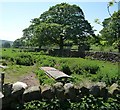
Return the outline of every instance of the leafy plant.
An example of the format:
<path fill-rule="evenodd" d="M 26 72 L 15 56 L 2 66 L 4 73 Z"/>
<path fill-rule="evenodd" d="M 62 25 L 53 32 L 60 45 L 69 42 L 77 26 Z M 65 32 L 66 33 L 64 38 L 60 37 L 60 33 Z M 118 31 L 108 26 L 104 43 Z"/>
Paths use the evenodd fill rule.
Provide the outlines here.
<path fill-rule="evenodd" d="M 61 71 L 62 71 L 66 74 L 71 75 L 72 73 L 68 65 L 67 64 L 63 64 L 61 67 Z"/>
<path fill-rule="evenodd" d="M 99 66 L 95 65 L 88 65 L 84 66 L 84 69 L 91 74 L 96 74 L 99 69 Z"/>
<path fill-rule="evenodd" d="M 20 54 L 16 59 L 16 64 L 20 65 L 24 65 L 27 66 L 33 65 L 33 60 L 31 55 L 27 54 Z"/>
<path fill-rule="evenodd" d="M 55 80 L 51 79 L 53 78 L 50 78 L 46 75 L 44 71 L 40 70 L 35 72 L 39 79 L 39 81 L 41 85 L 48 84 L 49 85 L 55 83 Z"/>
<path fill-rule="evenodd" d="M 101 98 L 96 98 L 92 95 L 88 95 L 90 96 L 85 96 L 82 98 L 81 99 L 79 102 L 72 102 L 68 100 L 61 101 L 56 98 L 55 99 L 51 99 L 51 101 L 44 100 L 38 101 L 32 101 L 24 104 L 24 110 L 58 110 L 56 109 L 61 110 L 119 110 L 120 105 L 118 101 L 116 99 L 110 98 L 107 100 L 105 100 Z"/>

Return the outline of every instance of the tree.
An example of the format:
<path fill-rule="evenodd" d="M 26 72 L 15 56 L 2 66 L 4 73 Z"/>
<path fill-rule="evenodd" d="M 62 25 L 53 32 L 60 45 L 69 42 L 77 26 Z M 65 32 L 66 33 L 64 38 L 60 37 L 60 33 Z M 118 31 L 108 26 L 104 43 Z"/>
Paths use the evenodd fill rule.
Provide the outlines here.
<path fill-rule="evenodd" d="M 79 6 L 74 5 L 70 5 L 66 3 L 62 3 L 51 7 L 48 11 L 46 11 L 42 14 L 41 14 L 39 18 L 37 18 L 33 19 L 31 23 L 32 23 L 32 28 L 33 26 L 32 33 L 28 34 L 31 35 L 35 38 L 37 43 L 39 46 L 40 48 L 42 45 L 46 45 L 50 43 L 52 44 L 53 43 L 59 45 L 60 49 L 62 50 L 64 46 L 65 41 L 68 40 L 72 40 L 75 44 L 80 45 L 81 41 L 83 44 L 85 40 L 86 41 L 89 36 L 89 35 L 93 35 L 93 31 L 91 26 L 90 23 L 89 24 L 87 20 L 85 20 L 84 14 L 82 10 Z"/>
<path fill-rule="evenodd" d="M 101 34 L 101 38 L 99 40 L 101 39 L 102 41 L 106 41 L 106 44 L 109 45 L 116 45 L 117 49 L 118 47 L 118 52 L 120 52 L 120 12 L 119 8 L 118 11 L 113 13 L 113 16 L 110 11 L 110 7 L 117 3 L 119 7 L 120 3 L 120 1 L 118 0 L 118 2 L 114 0 L 113 0 L 109 2 L 108 1 L 107 8 L 108 12 L 110 16 L 109 18 L 104 19 L 104 21 L 102 23 L 98 20 L 100 19 L 95 19 L 95 21 L 98 25 L 99 24 L 103 26 L 103 28 L 100 32 Z"/>
<path fill-rule="evenodd" d="M 108 41 L 108 45 L 113 45 L 114 43 L 118 43 L 119 45 L 120 39 L 119 35 L 120 33 L 120 10 L 117 11 L 119 12 L 114 12 L 112 16 L 111 17 L 104 20 L 102 24 L 103 24 L 103 28 L 100 32 L 105 40 Z"/>
<path fill-rule="evenodd" d="M 60 30 L 64 30 L 56 37 L 59 37 L 60 43 L 60 48 L 63 48 L 64 42 L 64 41 L 69 39 L 73 40 L 74 43 L 78 45 L 80 45 L 81 41 L 83 44 L 83 41 L 88 40 L 86 39 L 89 35 L 93 35 L 93 31 L 91 26 L 90 25 L 87 20 L 85 20 L 84 14 L 82 10 L 79 6 L 66 4 L 67 3 L 60 3 L 62 4 L 58 4 L 52 7 L 47 11 L 43 13 L 40 17 L 40 21 L 42 22 L 51 23 L 55 23 L 61 25 L 62 25 L 62 29 Z"/>
<path fill-rule="evenodd" d="M 11 46 L 9 42 L 5 42 L 2 46 L 4 48 L 10 48 Z"/>
<path fill-rule="evenodd" d="M 13 47 L 17 48 L 21 47 L 25 45 L 24 40 L 18 39 L 16 39 L 13 43 Z"/>
<path fill-rule="evenodd" d="M 60 47 L 61 48 L 62 48 L 61 44 L 60 39 L 58 36 L 62 33 L 62 28 L 61 27 L 63 26 L 55 23 L 40 23 L 42 24 L 35 27 L 35 32 L 34 37 L 37 41 L 40 49 L 42 45 L 43 46 L 54 44 L 58 44 Z"/>

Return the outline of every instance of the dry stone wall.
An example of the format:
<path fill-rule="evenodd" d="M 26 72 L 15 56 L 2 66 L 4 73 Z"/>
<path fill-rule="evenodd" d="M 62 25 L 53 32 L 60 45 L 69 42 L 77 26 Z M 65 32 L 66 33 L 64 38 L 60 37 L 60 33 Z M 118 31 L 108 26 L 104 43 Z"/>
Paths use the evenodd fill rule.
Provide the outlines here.
<path fill-rule="evenodd" d="M 115 62 L 120 62 L 120 53 L 108 52 L 85 52 L 85 56 L 87 57 L 91 57 L 93 59 L 101 60 Z"/>
<path fill-rule="evenodd" d="M 93 59 L 101 60 L 115 62 L 120 62 L 120 53 L 115 52 L 117 53 L 113 52 L 106 52 L 98 51 L 94 52 L 86 51 L 77 52 L 79 51 L 64 49 L 62 52 L 58 49 L 53 49 L 55 50 L 50 50 L 49 53 L 49 55 L 56 56 L 71 57 L 83 57 L 81 58 L 89 57 Z"/>
<path fill-rule="evenodd" d="M 109 97 L 113 97 L 120 93 L 120 87 L 119 85 L 115 83 L 113 84 L 109 87 L 107 87 L 105 83 L 101 82 L 88 84 L 86 85 L 80 84 L 82 85 L 77 86 L 71 83 L 68 83 L 64 84 L 60 82 L 58 82 L 54 84 L 51 86 L 46 85 L 42 86 L 37 86 L 27 87 L 25 83 L 21 82 L 17 82 L 14 84 L 4 84 L 3 92 L 4 93 L 0 92 L 0 100 L 2 100 L 2 104 L 3 110 L 6 109 L 11 108 L 16 104 L 24 104 L 25 102 L 29 102 L 33 100 L 40 100 L 45 99 L 49 101 L 50 100 L 56 98 L 62 101 L 66 100 L 64 99 L 69 99 L 69 100 L 78 102 L 83 97 L 91 94 L 92 95 L 96 97 L 101 97 L 105 99 L 107 99 Z"/>

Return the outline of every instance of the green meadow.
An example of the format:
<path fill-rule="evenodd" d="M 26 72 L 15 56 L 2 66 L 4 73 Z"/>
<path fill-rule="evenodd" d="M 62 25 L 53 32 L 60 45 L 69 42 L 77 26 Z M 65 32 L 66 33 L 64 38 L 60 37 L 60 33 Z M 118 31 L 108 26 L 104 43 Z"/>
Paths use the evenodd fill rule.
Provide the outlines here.
<path fill-rule="evenodd" d="M 13 48 L 7 49 L 4 48 L 0 51 L 2 51 L 2 56 L 1 63 L 4 65 L 9 66 L 7 67 L 9 68 L 1 70 L 4 71 L 6 74 L 5 82 L 14 82 L 20 78 L 20 76 L 23 76 L 32 72 L 36 74 L 37 74 L 38 77 L 41 83 L 42 84 L 46 84 L 44 83 L 50 84 L 54 82 L 53 79 L 49 78 L 42 72 L 39 68 L 43 66 L 48 66 L 53 67 L 64 72 L 65 73 L 73 77 L 69 80 L 72 82 L 76 84 L 78 84 L 82 81 L 85 80 L 89 80 L 95 82 L 102 81 L 109 85 L 110 85 L 115 82 L 119 83 L 118 63 L 113 63 L 106 61 L 92 60 L 88 58 L 82 59 L 84 58 L 77 58 L 59 57 L 55 57 L 47 55 L 43 52 L 27 52 L 21 49 L 11 49 Z"/>

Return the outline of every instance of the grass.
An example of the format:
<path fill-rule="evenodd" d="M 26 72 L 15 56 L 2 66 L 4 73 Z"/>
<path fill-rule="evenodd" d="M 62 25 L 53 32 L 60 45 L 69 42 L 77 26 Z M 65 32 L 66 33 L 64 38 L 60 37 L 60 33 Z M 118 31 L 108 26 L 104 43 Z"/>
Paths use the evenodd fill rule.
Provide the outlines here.
<path fill-rule="evenodd" d="M 12 83 L 17 81 L 21 79 L 19 78 L 24 78 L 24 76 L 29 75 L 29 74 L 34 72 L 36 69 L 36 67 L 34 66 L 28 66 L 14 65 L 8 65 L 9 68 L 7 69 L 2 70 L 5 72 L 5 83 Z"/>
<path fill-rule="evenodd" d="M 118 63 L 113 63 L 106 61 L 93 60 L 89 59 L 75 58 L 67 58 L 57 57 L 53 57 L 46 55 L 41 55 L 41 53 L 39 52 L 24 52 L 27 54 L 31 54 L 34 60 L 34 64 L 36 65 L 30 66 L 16 65 L 15 58 L 19 55 L 25 53 L 23 52 L 22 52 L 18 49 L 2 49 L 2 56 L 7 56 L 7 58 L 2 60 L 1 62 L 5 62 L 9 68 L 4 70 L 1 70 L 6 72 L 5 82 L 14 82 L 18 80 L 23 76 L 28 74 L 32 72 L 36 72 L 34 73 L 38 74 L 39 80 L 44 84 L 49 84 L 54 83 L 54 81 L 47 77 L 42 73 L 40 72 L 39 67 L 44 66 L 49 66 L 54 67 L 62 71 L 66 72 L 66 74 L 70 74 L 72 76 L 72 80 L 70 80 L 74 83 L 79 83 L 84 80 L 100 81 L 104 81 L 110 84 L 109 80 L 113 80 L 117 77 L 118 79 L 115 80 L 120 80 L 119 79 L 118 76 Z M 13 61 L 11 61 L 11 57 Z M 94 73 L 90 72 L 93 71 Z"/>
<path fill-rule="evenodd" d="M 116 78 L 114 77 L 118 76 L 118 68 L 119 70 L 118 65 L 118 63 L 114 63 L 96 60 L 85 59 L 79 58 L 62 58 L 60 59 L 65 61 L 66 59 L 67 65 L 68 63 L 71 68 L 74 66 L 79 65 L 80 65 L 81 68 L 88 67 L 94 67 L 98 66 L 99 68 L 97 72 L 95 73 L 97 74 L 91 74 L 88 72 L 87 74 L 86 71 L 83 71 L 84 74 L 79 74 L 81 75 L 77 74 L 72 74 L 73 78 L 74 78 L 76 83 L 78 83 L 82 80 L 87 78 L 87 79 L 95 81 L 103 81 L 101 80 L 108 82 L 106 81 L 110 79 L 106 79 L 105 81 L 105 77 L 108 76 L 108 78 Z"/>

